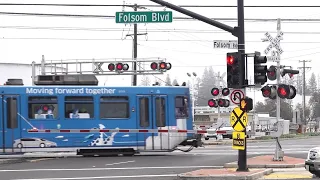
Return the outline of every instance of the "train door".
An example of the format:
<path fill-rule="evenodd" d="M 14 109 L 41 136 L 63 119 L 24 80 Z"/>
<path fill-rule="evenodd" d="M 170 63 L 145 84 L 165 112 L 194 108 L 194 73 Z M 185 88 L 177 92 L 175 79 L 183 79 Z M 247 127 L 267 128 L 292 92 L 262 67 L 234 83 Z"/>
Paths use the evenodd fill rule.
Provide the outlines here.
<path fill-rule="evenodd" d="M 138 97 L 138 105 L 137 107 L 138 111 L 137 115 L 138 123 L 138 129 L 152 129 L 157 130 L 168 126 L 168 104 L 167 95 L 142 95 Z M 167 149 L 168 145 L 168 135 L 164 135 L 163 133 L 159 133 L 155 131 L 154 133 L 147 132 L 145 133 L 139 133 L 138 137 L 141 142 L 141 140 L 145 141 L 143 149 L 148 150 L 156 150 Z"/>
<path fill-rule="evenodd" d="M 0 139 L 0 144 L 3 150 L 3 152 L 8 152 L 12 150 L 9 150 L 17 147 L 14 147 L 14 141 L 17 139 L 21 138 L 21 134 L 19 126 L 19 119 L 20 119 L 18 115 L 20 111 L 20 105 L 19 107 L 20 101 L 20 97 L 16 95 L 3 95 L 5 96 L 1 96 L 1 101 L 0 105 L 1 113 L 1 133 L 2 137 Z"/>

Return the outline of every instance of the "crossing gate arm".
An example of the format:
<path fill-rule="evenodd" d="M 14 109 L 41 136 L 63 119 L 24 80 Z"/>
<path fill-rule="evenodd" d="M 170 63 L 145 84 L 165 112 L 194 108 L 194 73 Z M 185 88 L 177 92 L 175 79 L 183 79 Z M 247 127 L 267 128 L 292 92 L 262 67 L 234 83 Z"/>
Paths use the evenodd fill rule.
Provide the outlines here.
<path fill-rule="evenodd" d="M 29 128 L 28 133 L 110 133 L 114 132 L 125 133 L 185 133 L 202 134 L 209 133 L 207 134 L 211 134 L 215 133 L 211 131 L 209 132 L 205 130 L 170 130 L 152 129 L 30 129 Z M 219 130 L 221 131 L 216 131 L 217 134 L 225 134 L 226 132 L 227 131 L 223 131 Z"/>

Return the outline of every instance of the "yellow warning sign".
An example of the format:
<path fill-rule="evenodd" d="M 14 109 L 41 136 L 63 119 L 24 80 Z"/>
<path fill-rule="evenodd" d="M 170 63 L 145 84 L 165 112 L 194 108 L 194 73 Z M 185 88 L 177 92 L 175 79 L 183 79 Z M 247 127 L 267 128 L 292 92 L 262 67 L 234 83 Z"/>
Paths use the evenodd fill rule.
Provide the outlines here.
<path fill-rule="evenodd" d="M 246 127 L 248 123 L 248 116 L 246 112 L 241 110 L 239 107 L 235 107 L 231 113 L 230 118 L 230 123 L 234 130 L 237 131 L 242 132 Z"/>
<path fill-rule="evenodd" d="M 246 149 L 245 148 L 245 132 L 233 132 L 232 137 L 233 141 L 232 146 L 233 149 L 242 150 Z"/>

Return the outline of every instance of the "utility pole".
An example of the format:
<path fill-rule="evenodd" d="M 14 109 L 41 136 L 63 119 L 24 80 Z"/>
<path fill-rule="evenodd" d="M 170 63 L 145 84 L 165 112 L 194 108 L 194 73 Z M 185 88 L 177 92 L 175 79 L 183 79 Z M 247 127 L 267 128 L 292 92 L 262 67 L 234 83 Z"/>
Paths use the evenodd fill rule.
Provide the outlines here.
<path fill-rule="evenodd" d="M 125 36 L 130 36 L 132 37 L 133 35 L 133 61 L 134 59 L 133 66 L 133 70 L 135 71 L 135 75 L 134 73 L 132 81 L 132 86 L 137 86 L 137 76 L 136 72 L 137 68 L 137 48 L 138 44 L 137 41 L 138 41 L 137 39 L 138 35 L 147 35 L 147 33 L 138 33 L 138 30 L 136 22 L 134 25 L 134 33 L 132 34 L 128 34 Z M 137 3 L 136 5 L 135 3 L 133 7 L 135 12 L 136 10 L 137 12 L 138 7 Z"/>
<path fill-rule="evenodd" d="M 305 73 L 306 69 L 310 69 L 312 67 L 306 67 L 305 64 L 307 62 L 312 62 L 309 60 L 303 60 L 298 62 L 302 62 L 303 64 L 303 66 L 302 67 L 298 67 L 299 69 L 303 69 L 303 82 L 302 93 L 303 97 L 302 101 L 303 109 L 303 119 L 304 123 L 302 123 L 306 126 L 307 125 L 305 113 L 305 94 L 306 88 Z"/>

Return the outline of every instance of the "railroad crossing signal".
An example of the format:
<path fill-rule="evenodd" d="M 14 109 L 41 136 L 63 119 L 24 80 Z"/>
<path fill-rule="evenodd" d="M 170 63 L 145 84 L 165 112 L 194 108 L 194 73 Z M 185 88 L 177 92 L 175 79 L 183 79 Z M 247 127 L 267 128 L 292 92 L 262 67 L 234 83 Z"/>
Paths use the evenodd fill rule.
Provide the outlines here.
<path fill-rule="evenodd" d="M 233 132 L 232 135 L 233 142 L 232 143 L 232 148 L 238 150 L 245 150 L 245 143 L 246 137 L 245 132 Z"/>
<path fill-rule="evenodd" d="M 278 87 L 277 92 L 279 97 L 283 99 L 293 99 L 296 95 L 296 88 L 293 86 L 292 85 L 280 84 Z"/>
<path fill-rule="evenodd" d="M 276 99 L 277 93 L 277 88 L 274 84 L 273 86 L 265 86 L 262 88 L 261 89 L 263 97 L 269 98 L 272 99 Z"/>
<path fill-rule="evenodd" d="M 234 130 L 240 132 L 242 132 L 246 127 L 248 123 L 248 116 L 246 112 L 241 110 L 240 107 L 236 107 L 236 109 L 235 107 L 231 113 L 230 118 L 230 123 Z"/>
<path fill-rule="evenodd" d="M 268 79 L 272 81 L 275 80 L 276 80 L 276 70 L 277 70 L 276 66 L 273 65 L 269 67 L 267 74 Z"/>

